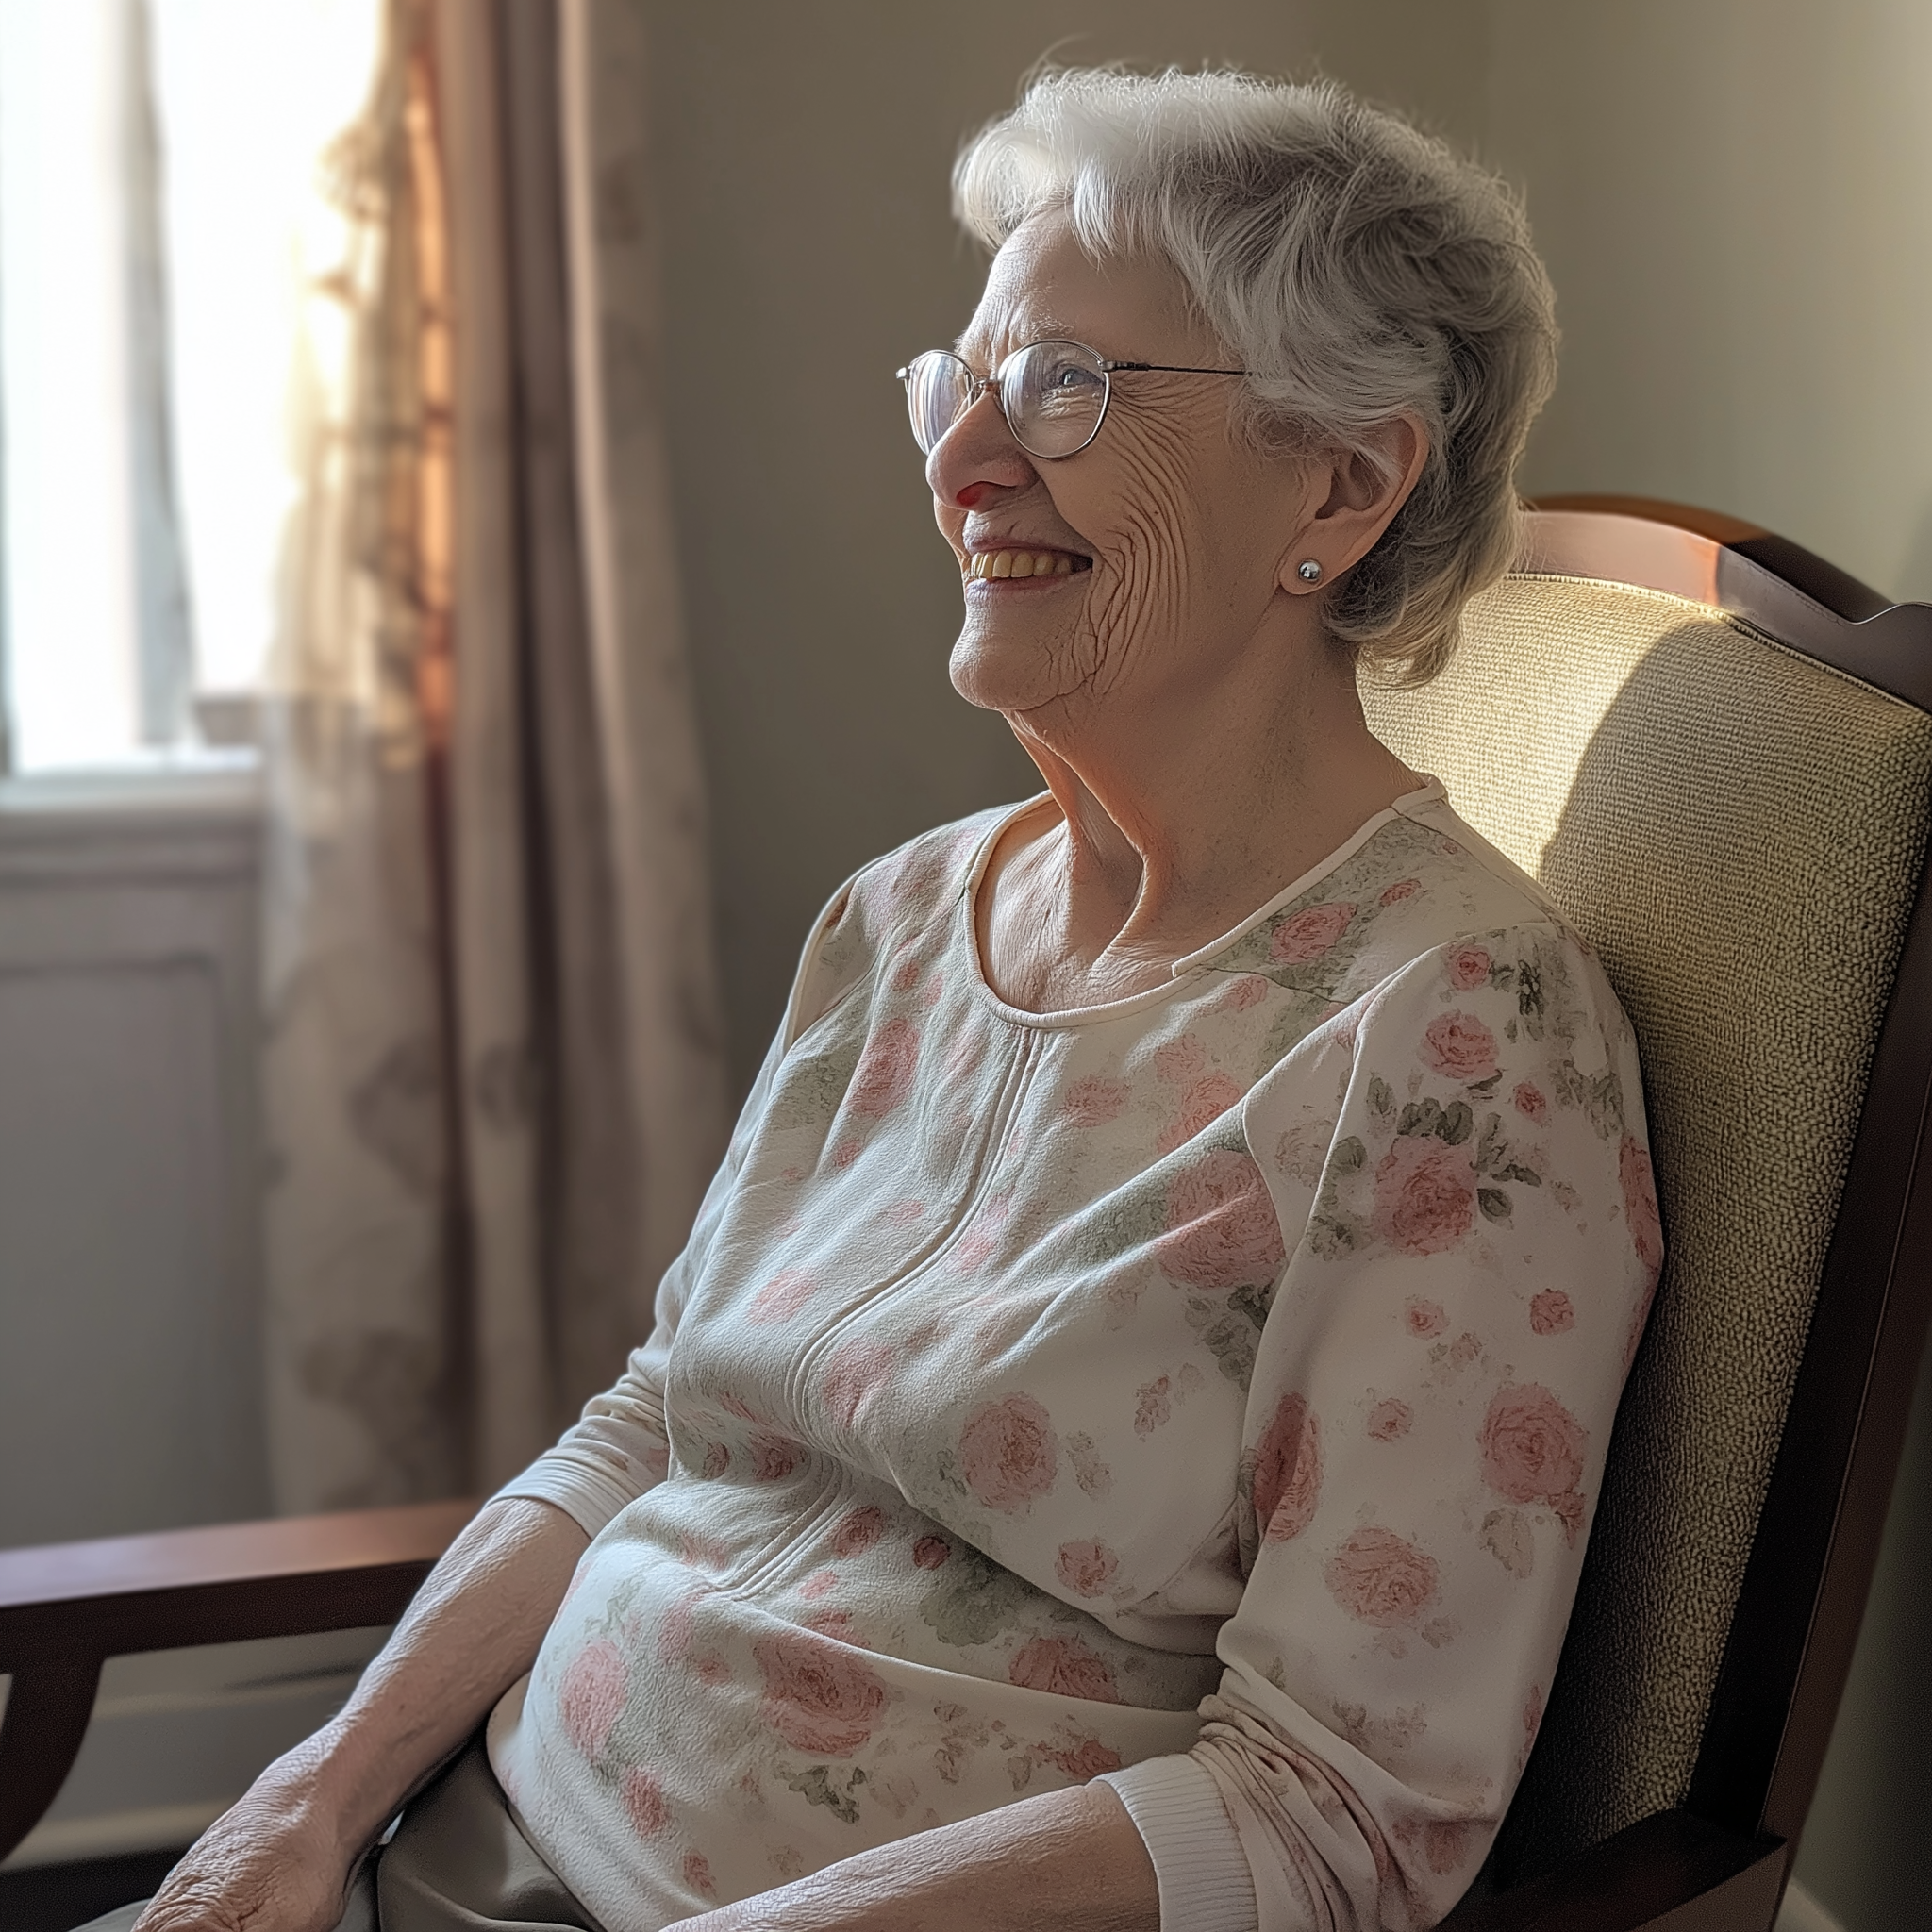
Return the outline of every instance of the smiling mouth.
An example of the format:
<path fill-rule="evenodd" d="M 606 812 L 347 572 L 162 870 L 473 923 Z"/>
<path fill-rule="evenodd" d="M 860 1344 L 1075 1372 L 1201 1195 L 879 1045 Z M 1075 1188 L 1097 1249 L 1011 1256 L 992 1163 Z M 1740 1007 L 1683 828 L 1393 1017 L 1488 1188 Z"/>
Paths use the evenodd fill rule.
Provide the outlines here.
<path fill-rule="evenodd" d="M 1071 575 L 1092 568 L 1091 558 L 1061 551 L 1032 552 L 1021 549 L 999 549 L 973 553 L 964 574 L 969 582 L 992 581 Z"/>

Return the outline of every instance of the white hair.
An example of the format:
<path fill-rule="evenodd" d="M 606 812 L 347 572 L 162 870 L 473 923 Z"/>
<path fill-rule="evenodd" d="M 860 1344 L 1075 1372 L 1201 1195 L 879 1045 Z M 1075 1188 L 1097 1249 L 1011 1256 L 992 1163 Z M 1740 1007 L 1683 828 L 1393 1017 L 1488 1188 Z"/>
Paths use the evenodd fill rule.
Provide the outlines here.
<path fill-rule="evenodd" d="M 1441 669 L 1455 644 L 1462 605 L 1507 570 L 1516 549 L 1519 508 L 1513 474 L 1531 423 L 1555 382 L 1554 297 L 1518 199 L 1502 181 L 1393 115 L 1365 105 L 1333 83 L 1286 84 L 1229 72 L 1138 75 L 1112 70 L 1061 70 L 1035 78 L 1017 107 L 971 140 L 954 167 L 955 209 L 966 229 L 993 250 L 1033 214 L 1061 208 L 1090 256 L 1142 255 L 1171 263 L 1202 316 L 1250 376 L 1242 386 L 1247 426 L 1271 449 L 1357 453 L 1388 477 L 1391 461 L 1371 434 L 1409 410 L 1425 427 L 1430 450 L 1418 484 L 1381 539 L 1323 598 L 1325 624 L 1364 668 L 1391 680 L 1419 684 Z"/>

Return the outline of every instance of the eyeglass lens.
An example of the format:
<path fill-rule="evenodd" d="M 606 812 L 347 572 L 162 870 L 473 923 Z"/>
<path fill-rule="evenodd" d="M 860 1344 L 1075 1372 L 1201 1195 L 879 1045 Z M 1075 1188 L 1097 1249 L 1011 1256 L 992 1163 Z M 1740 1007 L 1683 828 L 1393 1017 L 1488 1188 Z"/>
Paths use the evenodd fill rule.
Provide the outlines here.
<path fill-rule="evenodd" d="M 1108 392 L 1108 374 L 1099 357 L 1082 344 L 1062 341 L 1046 341 L 1028 345 L 1008 358 L 996 374 L 998 398 L 1014 439 L 1032 455 L 1050 459 L 1075 454 L 1092 441 L 1104 417 Z M 930 351 L 915 359 L 907 373 L 908 402 L 913 435 L 923 452 L 929 453 L 972 404 L 977 384 L 966 363 L 947 352 Z"/>

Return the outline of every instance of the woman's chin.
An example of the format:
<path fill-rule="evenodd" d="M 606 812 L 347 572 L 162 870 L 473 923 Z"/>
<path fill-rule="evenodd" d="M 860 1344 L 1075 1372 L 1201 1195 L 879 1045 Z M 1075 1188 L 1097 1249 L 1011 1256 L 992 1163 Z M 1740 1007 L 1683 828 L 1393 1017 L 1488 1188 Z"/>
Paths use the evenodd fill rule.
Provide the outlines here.
<path fill-rule="evenodd" d="M 990 637 L 970 625 L 952 648 L 948 670 L 953 687 L 967 702 L 985 709 L 1006 712 L 1030 709 L 1055 695 L 1052 675 L 1056 655 L 1042 648 L 1042 642 L 1009 637 Z"/>

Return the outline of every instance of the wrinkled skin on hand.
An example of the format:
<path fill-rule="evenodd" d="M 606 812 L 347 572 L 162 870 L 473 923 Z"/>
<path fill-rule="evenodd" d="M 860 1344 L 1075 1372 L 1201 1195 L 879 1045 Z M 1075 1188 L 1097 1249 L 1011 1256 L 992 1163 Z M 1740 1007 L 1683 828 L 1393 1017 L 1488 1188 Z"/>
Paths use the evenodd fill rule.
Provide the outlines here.
<path fill-rule="evenodd" d="M 334 1932 L 342 1915 L 357 1858 L 340 1846 L 299 1766 L 274 1765 L 245 1796 L 212 1824 L 178 1864 L 136 1924 L 136 1932 Z"/>

